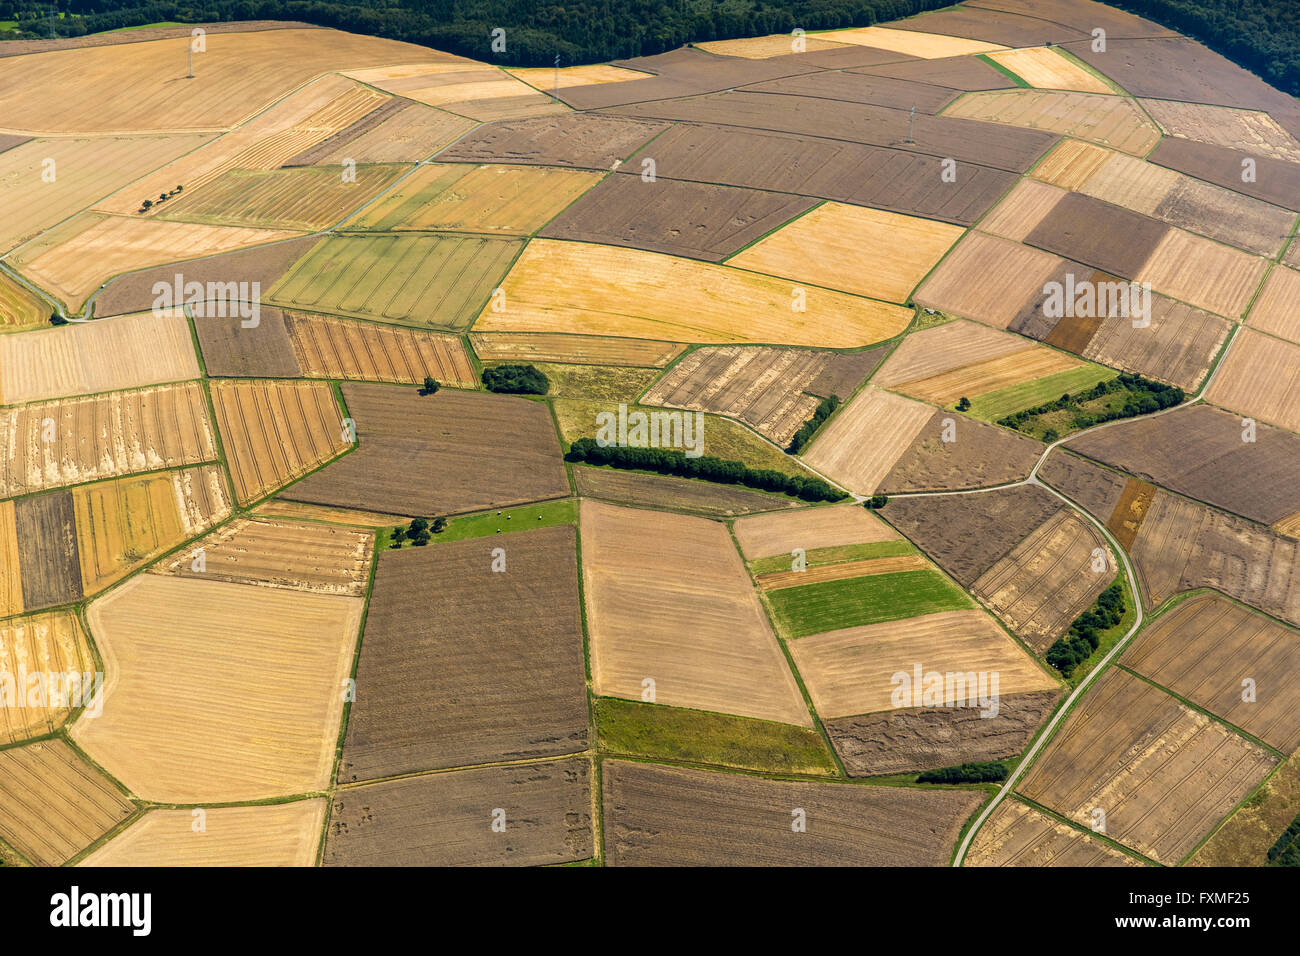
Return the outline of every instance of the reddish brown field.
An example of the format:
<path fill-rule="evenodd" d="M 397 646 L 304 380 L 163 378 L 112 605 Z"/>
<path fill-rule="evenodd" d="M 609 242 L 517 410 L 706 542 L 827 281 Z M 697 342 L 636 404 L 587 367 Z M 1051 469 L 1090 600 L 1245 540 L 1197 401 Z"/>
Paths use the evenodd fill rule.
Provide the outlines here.
<path fill-rule="evenodd" d="M 1091 266 L 1113 275 L 1131 279 L 1139 273 L 1159 244 L 1168 229 L 1165 225 L 1147 217 L 1080 194 L 1070 193 L 1061 199 L 1043 221 L 1026 236 L 1026 243 Z"/>

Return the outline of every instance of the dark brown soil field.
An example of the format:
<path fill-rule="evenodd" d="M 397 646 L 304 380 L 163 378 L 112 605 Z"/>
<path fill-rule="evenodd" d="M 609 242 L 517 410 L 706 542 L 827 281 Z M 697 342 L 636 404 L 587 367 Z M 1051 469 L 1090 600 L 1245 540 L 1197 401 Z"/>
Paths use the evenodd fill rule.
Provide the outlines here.
<path fill-rule="evenodd" d="M 659 136 L 645 154 L 655 158 L 659 177 L 751 187 L 841 201 L 970 226 L 1014 185 L 1014 174 L 981 166 L 960 167 L 957 183 L 942 183 L 939 158 L 859 144 L 724 127 L 682 125 Z M 627 172 L 639 172 L 639 166 L 633 162 Z"/>
<path fill-rule="evenodd" d="M 973 56 L 957 56 L 952 57 L 912 60 L 905 62 L 855 68 L 848 71 L 928 83 L 960 91 L 981 91 L 1016 88 L 1014 81 L 991 65 Z"/>
<path fill-rule="evenodd" d="M 998 715 L 983 719 L 977 708 L 911 708 L 826 720 L 824 727 L 850 776 L 894 774 L 953 766 L 966 762 L 1001 760 L 1019 754 L 1054 706 L 1060 691 L 1041 691 L 1000 697 Z"/>
<path fill-rule="evenodd" d="M 432 396 L 422 396 L 412 387 L 349 383 L 341 386 L 349 416 L 356 421 L 359 448 L 286 490 L 283 497 L 299 501 L 402 515 L 444 515 L 564 496 L 569 488 L 553 421 L 546 405 L 517 397 L 443 390 Z"/>
<path fill-rule="evenodd" d="M 244 329 L 242 317 L 196 316 L 194 320 L 207 373 L 215 377 L 252 377 L 297 378 L 303 373 L 297 362 L 282 311 L 270 306 L 260 306 L 258 326 Z"/>
<path fill-rule="evenodd" d="M 1079 193 L 1067 193 L 1047 216 L 1025 239 L 1026 244 L 1038 247 L 1111 274 L 1130 279 L 1137 275 L 1169 228 L 1166 224 Z"/>
<path fill-rule="evenodd" d="M 838 396 L 846 401 L 871 374 L 888 353 L 888 346 L 850 353 L 835 353 L 830 357 L 822 371 L 805 389 L 812 394 L 822 397 Z"/>
<path fill-rule="evenodd" d="M 575 759 L 523 766 L 497 767 L 427 775 L 337 791 L 334 797 L 323 861 L 325 866 L 390 866 L 549 865 L 590 859 L 593 855 L 589 761 Z M 495 833 L 491 826 L 499 811 L 504 811 L 504 830 Z"/>
<path fill-rule="evenodd" d="M 1042 340 L 1049 344 L 1081 356 L 1106 318 L 1101 315 L 1063 318 L 1055 324 L 1050 333 Z M 1116 281 L 1115 278 L 1099 272 L 1085 272 L 1079 279 L 1092 283 Z"/>
<path fill-rule="evenodd" d="M 664 179 L 649 184 L 636 176 L 609 176 L 581 197 L 539 233 L 542 237 L 596 242 L 718 262 L 816 205 L 813 199 L 725 186 Z"/>
<path fill-rule="evenodd" d="M 969 587 L 979 576 L 1013 548 L 1032 530 L 1053 515 L 1063 505 L 1046 490 L 1031 484 L 973 494 L 892 499 L 880 512 L 885 519 L 925 552 L 965 587 Z"/>
<path fill-rule="evenodd" d="M 0 134 L 0 153 L 29 141 L 32 137 L 9 134 Z"/>
<path fill-rule="evenodd" d="M 1276 257 L 1296 220 L 1295 214 L 1286 209 L 1231 192 L 1226 192 L 1207 183 L 1193 180 L 1179 181 L 1153 212 L 1154 217 L 1170 224 L 1268 258 Z"/>
<path fill-rule="evenodd" d="M 666 509 L 713 517 L 735 516 L 798 507 L 803 504 L 796 499 L 702 481 L 646 474 L 579 465 L 574 467 L 573 474 L 579 496 L 655 509 Z"/>
<path fill-rule="evenodd" d="M 1027 477 L 1045 447 L 1034 440 L 953 412 L 939 410 L 922 429 L 918 439 L 896 462 L 879 487 L 879 493 L 890 494 L 909 491 L 956 490 L 1002 484 Z M 949 419 L 954 422 L 956 441 L 943 442 L 944 422 Z"/>
<path fill-rule="evenodd" d="M 788 94 L 910 110 L 913 105 L 921 113 L 936 114 L 957 96 L 956 92 L 949 88 L 894 78 L 835 71 L 826 71 L 764 82 L 745 88 L 749 91 L 779 94 Z"/>
<path fill-rule="evenodd" d="M 352 142 L 402 111 L 417 106 L 413 101 L 394 97 L 386 101 L 356 122 L 282 163 L 282 167 L 309 166 L 314 164 L 329 155 L 335 150 Z"/>
<path fill-rule="evenodd" d="M 263 296 L 267 294 L 274 283 L 299 259 L 305 255 L 320 239 L 304 237 L 244 250 L 147 269 L 114 279 L 94 300 L 94 316 L 100 317 L 150 310 L 157 295 L 152 291 L 155 283 L 164 282 L 174 287 L 175 276 L 181 273 L 183 283 L 194 282 L 260 282 Z"/>
<path fill-rule="evenodd" d="M 1300 211 L 1300 164 L 1251 154 L 1244 151 L 1170 136 L 1163 139 L 1148 157 L 1149 161 L 1243 194 L 1295 211 Z M 1253 159 L 1256 164 L 1256 181 L 1248 184 L 1242 181 L 1242 160 Z"/>
<path fill-rule="evenodd" d="M 914 143 L 906 143 L 910 120 L 908 110 L 868 105 L 847 109 L 837 101 L 808 96 L 735 91 L 679 100 L 663 101 L 621 108 L 620 114 L 824 137 L 954 159 L 961 165 L 975 164 L 1013 172 L 1024 172 L 1060 138 L 1056 134 L 964 119 L 917 114 L 914 123 Z M 656 152 L 652 145 L 647 154 Z"/>
<path fill-rule="evenodd" d="M 990 10 L 1023 15 L 1066 26 L 1088 34 L 1095 26 L 1105 29 L 1108 37 L 1144 37 L 1168 35 L 1172 32 L 1154 22 L 1091 0 L 971 0 L 964 5 L 978 9 L 971 12 Z"/>
<path fill-rule="evenodd" d="M 559 526 L 380 553 L 357 673 L 357 697 L 349 716 L 339 780 L 346 783 L 412 772 L 578 752 L 587 746 L 588 726 L 574 528 Z M 492 571 L 494 548 L 505 549 L 505 572 Z"/>
<path fill-rule="evenodd" d="M 1037 473 L 1038 478 L 1078 504 L 1104 524 L 1109 519 L 1120 499 L 1128 479 L 1093 462 L 1072 454 L 1059 447 L 1051 452 Z"/>
<path fill-rule="evenodd" d="M 1300 490 L 1295 485 L 1295 476 L 1300 473 L 1300 436 L 1258 422 L 1254 442 L 1244 442 L 1241 417 L 1202 403 L 1154 417 L 1140 418 L 1087 434 L 1068 443 L 1069 449 L 1146 480 L 1265 524 L 1272 524 L 1300 509 Z"/>
<path fill-rule="evenodd" d="M 527 164 L 599 169 L 608 169 L 625 160 L 652 137 L 668 128 L 668 124 L 635 120 L 623 117 L 588 114 L 562 114 L 558 115 L 488 124 L 480 127 L 443 151 L 436 157 L 439 162 L 479 162 Z M 624 84 L 597 84 L 603 86 Z"/>
<path fill-rule="evenodd" d="M 1075 29 L 1039 16 L 1036 9 L 1029 16 L 970 8 L 952 8 L 914 17 L 896 24 L 898 28 L 985 41 L 1013 47 L 1037 46 L 1087 38 L 1088 31 Z M 896 25 L 882 24 L 886 29 Z"/>
<path fill-rule="evenodd" d="M 785 782 L 746 776 L 609 760 L 602 763 L 605 851 L 607 865 L 820 866 L 945 866 L 962 826 L 984 799 L 983 793 L 959 790 L 942 791 L 826 783 Z M 802 810 L 806 831 L 794 832 L 795 810 Z"/>
<path fill-rule="evenodd" d="M 73 499 L 71 491 L 57 491 L 18 499 L 14 503 L 14 509 L 24 609 L 31 610 L 78 601 L 84 596 Z"/>

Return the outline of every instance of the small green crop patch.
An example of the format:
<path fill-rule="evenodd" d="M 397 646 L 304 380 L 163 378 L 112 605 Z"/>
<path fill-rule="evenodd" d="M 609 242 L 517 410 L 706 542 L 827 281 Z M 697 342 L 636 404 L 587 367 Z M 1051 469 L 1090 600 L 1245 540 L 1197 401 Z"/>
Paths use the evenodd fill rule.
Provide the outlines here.
<path fill-rule="evenodd" d="M 963 592 L 937 571 L 926 569 L 823 582 L 773 591 L 766 595 L 778 627 L 786 638 L 794 638 L 845 628 L 973 607 L 973 603 Z"/>
<path fill-rule="evenodd" d="M 1067 393 L 1086 391 L 1099 383 L 1116 377 L 1114 370 L 1090 363 L 1083 366 L 983 394 L 971 400 L 969 415 L 991 423 L 1020 411 L 1042 405 Z"/>
<path fill-rule="evenodd" d="M 409 526 L 379 529 L 377 543 L 380 550 L 391 550 L 467 539 L 574 523 L 576 516 L 575 500 L 566 498 L 542 503 L 491 511 L 448 519 L 426 519 L 427 530 L 423 545 L 419 543 L 422 537 L 417 528 L 414 534 Z M 440 520 L 445 523 L 438 531 L 434 530 Z"/>
<path fill-rule="evenodd" d="M 998 419 L 996 424 L 1014 429 L 1039 440 L 1051 442 L 1070 433 L 1110 421 L 1145 415 L 1178 405 L 1186 398 L 1181 388 L 1150 380 L 1138 375 L 1123 373 L 1107 381 L 1100 382 L 1086 390 L 1063 394 L 1055 400 L 1022 410 Z"/>
<path fill-rule="evenodd" d="M 901 539 L 893 541 L 863 543 L 814 549 L 807 552 L 805 556 L 808 568 L 813 568 L 844 563 L 852 561 L 898 556 L 915 553 L 916 549 L 908 540 Z M 792 570 L 793 556 L 778 555 L 759 559 L 748 564 L 753 574 L 760 574 Z"/>

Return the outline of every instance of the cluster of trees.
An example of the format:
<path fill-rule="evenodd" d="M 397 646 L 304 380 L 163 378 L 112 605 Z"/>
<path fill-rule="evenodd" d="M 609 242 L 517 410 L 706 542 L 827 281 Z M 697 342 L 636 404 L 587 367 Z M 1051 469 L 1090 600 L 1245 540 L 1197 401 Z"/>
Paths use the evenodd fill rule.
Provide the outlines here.
<path fill-rule="evenodd" d="M 518 364 L 506 364 L 483 370 L 482 378 L 483 384 L 489 391 L 503 393 L 545 395 L 549 389 L 549 380 L 545 374 L 532 365 Z"/>
<path fill-rule="evenodd" d="M 431 376 L 425 376 L 423 382 L 423 387 L 419 390 L 421 395 L 431 395 L 436 393 L 440 388 L 439 383 Z"/>
<path fill-rule="evenodd" d="M 812 437 L 840 403 L 839 397 L 833 395 L 820 401 L 814 413 L 800 428 L 793 437 L 787 449 L 788 454 L 797 454 Z"/>
<path fill-rule="evenodd" d="M 998 419 L 998 424 L 1020 430 L 1039 416 L 1061 410 L 1072 410 L 1074 414 L 1072 424 L 1080 429 L 1110 421 L 1147 414 L 1172 407 L 1184 401 L 1185 395 L 1181 388 L 1154 381 L 1137 374 L 1123 373 L 1116 378 L 1098 383 L 1090 389 L 1072 394 L 1066 393 L 1056 400 Z M 1084 403 L 1125 391 L 1129 393 L 1120 408 L 1091 412 L 1081 409 Z M 1051 441 L 1059 437 L 1054 430 L 1049 430 L 1044 437 Z"/>
<path fill-rule="evenodd" d="M 1068 679 L 1079 664 L 1088 659 L 1099 646 L 1101 634 L 1118 624 L 1126 610 L 1122 582 L 1117 579 L 1098 598 L 1093 607 L 1076 618 L 1065 635 L 1056 641 L 1048 650 L 1045 656 L 1047 662 Z"/>
<path fill-rule="evenodd" d="M 572 443 L 566 457 L 567 461 L 651 471 L 683 477 L 698 478 L 721 483 L 738 484 L 761 490 L 786 494 L 809 501 L 839 501 L 848 496 L 819 478 L 789 475 L 771 469 L 755 470 L 738 461 L 708 456 L 688 457 L 681 451 L 664 449 L 601 445 L 591 438 L 582 438 Z"/>
<path fill-rule="evenodd" d="M 863 502 L 864 506 L 871 510 L 877 510 L 883 507 L 888 501 L 888 497 L 882 494 L 878 494 L 870 497 Z"/>
<path fill-rule="evenodd" d="M 1008 769 L 1003 762 L 969 762 L 958 766 L 926 771 L 917 776 L 916 782 L 921 783 L 950 784 L 993 782 L 1002 782 L 1008 775 Z"/>
<path fill-rule="evenodd" d="M 138 211 L 142 213 L 146 212 L 156 204 L 160 204 L 164 202 L 183 191 L 183 185 L 177 185 L 174 189 L 164 193 L 160 193 L 156 201 L 148 199 L 143 200 Z"/>
<path fill-rule="evenodd" d="M 1278 866 L 1293 867 L 1300 866 L 1300 816 L 1299 814 L 1267 852 L 1267 858 L 1270 863 Z"/>
<path fill-rule="evenodd" d="M 399 526 L 394 527 L 390 547 L 395 549 L 401 547 L 408 542 L 414 546 L 421 547 L 426 546 L 429 542 L 433 533 L 439 533 L 446 528 L 446 519 L 442 517 L 435 517 L 432 522 L 422 517 L 413 518 L 409 525 L 405 527 Z"/>

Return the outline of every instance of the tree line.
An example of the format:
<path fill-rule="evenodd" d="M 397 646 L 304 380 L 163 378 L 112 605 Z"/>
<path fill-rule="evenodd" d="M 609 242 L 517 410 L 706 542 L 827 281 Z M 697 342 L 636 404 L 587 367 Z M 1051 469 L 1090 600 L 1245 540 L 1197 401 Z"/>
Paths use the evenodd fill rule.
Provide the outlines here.
<path fill-rule="evenodd" d="M 1056 668 L 1064 677 L 1069 678 L 1077 666 L 1088 659 L 1099 646 L 1101 634 L 1120 623 L 1126 608 L 1122 582 L 1118 578 L 1098 598 L 1091 609 L 1078 616 L 1071 624 L 1068 632 L 1050 647 L 1045 656 L 1047 663 Z"/>

